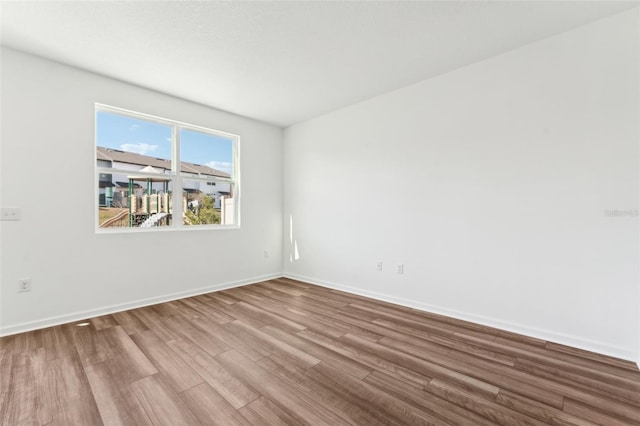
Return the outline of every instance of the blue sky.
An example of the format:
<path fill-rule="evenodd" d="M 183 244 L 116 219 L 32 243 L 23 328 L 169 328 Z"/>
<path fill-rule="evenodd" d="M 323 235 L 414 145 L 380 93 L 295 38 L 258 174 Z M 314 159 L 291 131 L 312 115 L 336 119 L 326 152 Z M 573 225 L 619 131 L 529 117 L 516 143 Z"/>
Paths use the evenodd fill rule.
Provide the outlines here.
<path fill-rule="evenodd" d="M 96 144 L 100 146 L 170 160 L 171 156 L 171 127 L 166 125 L 151 122 L 103 111 L 97 111 L 96 135 L 97 139 Z M 182 161 L 205 165 L 230 173 L 232 168 L 233 141 L 223 137 L 190 130 L 182 129 L 180 134 L 181 146 L 180 156 Z"/>

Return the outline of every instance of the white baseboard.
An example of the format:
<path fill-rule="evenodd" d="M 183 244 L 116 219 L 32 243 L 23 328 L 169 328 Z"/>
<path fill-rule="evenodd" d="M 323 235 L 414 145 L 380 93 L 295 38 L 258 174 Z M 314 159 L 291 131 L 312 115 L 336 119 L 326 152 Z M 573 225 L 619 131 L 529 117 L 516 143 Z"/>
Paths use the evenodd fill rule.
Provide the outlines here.
<path fill-rule="evenodd" d="M 640 366 L 640 361 L 636 352 L 627 348 L 622 347 L 556 332 L 486 317 L 410 300 L 339 284 L 301 275 L 285 272 L 284 277 L 367 297 L 378 300 L 437 314 L 471 322 L 552 342 L 635 362 Z"/>
<path fill-rule="evenodd" d="M 640 367 L 640 360 L 637 353 L 629 349 L 591 340 L 524 325 L 476 315 L 380 293 L 365 290 L 310 277 L 289 273 L 276 273 L 179 292 L 140 300 L 57 316 L 6 326 L 0 328 L 0 337 L 44 328 L 109 314 L 203 294 L 247 285 L 281 277 L 285 277 L 313 284 L 375 299 L 432 313 L 439 314 L 484 325 L 536 338 L 627 360 L 634 362 Z"/>
<path fill-rule="evenodd" d="M 113 305 L 57 316 L 6 326 L 0 328 L 0 336 L 5 336 L 35 330 L 109 314 L 156 304 L 198 295 L 232 288 L 251 284 L 281 277 L 281 273 L 272 274 L 254 277 L 247 279 L 224 283 L 153 297 L 115 305 Z"/>

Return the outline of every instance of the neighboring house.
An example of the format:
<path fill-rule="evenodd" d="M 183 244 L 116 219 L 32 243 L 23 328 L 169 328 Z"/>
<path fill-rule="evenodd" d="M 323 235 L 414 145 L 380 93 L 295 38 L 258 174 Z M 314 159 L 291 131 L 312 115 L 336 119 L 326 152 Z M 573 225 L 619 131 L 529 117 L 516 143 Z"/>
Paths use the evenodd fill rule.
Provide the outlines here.
<path fill-rule="evenodd" d="M 104 168 L 113 168 L 132 171 L 131 175 L 119 174 L 107 174 L 101 173 L 99 179 L 99 204 L 104 207 L 119 206 L 126 207 L 129 194 L 129 177 L 140 171 L 159 173 L 171 173 L 171 161 L 105 147 L 96 147 L 96 153 L 97 166 Z M 183 179 L 182 192 L 186 193 L 188 200 L 196 200 L 198 195 L 202 193 L 213 197 L 215 208 L 220 209 L 220 197 L 231 195 L 231 185 L 226 183 L 202 181 L 189 179 L 189 176 L 198 177 L 210 177 L 229 178 L 230 174 L 206 166 L 187 162 L 181 162 L 181 167 Z M 165 191 L 165 184 L 161 182 L 153 182 L 151 186 L 151 194 Z M 134 195 L 142 196 L 146 189 L 139 179 L 134 185 Z M 168 186 L 168 192 L 173 192 L 173 182 L 169 181 Z"/>

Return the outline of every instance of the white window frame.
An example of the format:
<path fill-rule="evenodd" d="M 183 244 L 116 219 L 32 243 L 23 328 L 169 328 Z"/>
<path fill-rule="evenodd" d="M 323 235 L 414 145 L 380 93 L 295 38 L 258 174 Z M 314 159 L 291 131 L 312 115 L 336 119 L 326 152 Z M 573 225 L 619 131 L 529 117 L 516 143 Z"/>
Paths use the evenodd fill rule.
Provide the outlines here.
<path fill-rule="evenodd" d="M 94 120 L 94 147 L 93 151 L 94 177 L 94 195 L 95 227 L 96 233 L 140 233 L 146 232 L 187 231 L 233 229 L 240 229 L 240 202 L 241 198 L 239 158 L 240 148 L 240 136 L 230 133 L 187 123 L 99 103 L 95 103 Z M 126 227 L 100 228 L 99 217 L 99 184 L 100 174 L 132 174 L 132 170 L 102 167 L 98 166 L 96 155 L 97 139 L 97 117 L 99 112 L 106 112 L 151 122 L 172 127 L 172 148 L 171 171 L 161 175 L 171 179 L 173 187 L 173 194 L 179 193 L 179 199 L 173 198 L 172 203 L 176 201 L 181 205 L 174 204 L 172 212 L 172 225 L 145 228 L 137 227 Z M 192 175 L 180 171 L 180 131 L 184 129 L 223 137 L 232 141 L 233 145 L 232 173 L 230 178 Z M 184 216 L 182 206 L 183 180 L 229 184 L 233 188 L 234 224 L 207 224 L 187 225 L 183 224 Z M 135 176 L 145 176 L 156 177 L 160 174 L 135 171 Z"/>

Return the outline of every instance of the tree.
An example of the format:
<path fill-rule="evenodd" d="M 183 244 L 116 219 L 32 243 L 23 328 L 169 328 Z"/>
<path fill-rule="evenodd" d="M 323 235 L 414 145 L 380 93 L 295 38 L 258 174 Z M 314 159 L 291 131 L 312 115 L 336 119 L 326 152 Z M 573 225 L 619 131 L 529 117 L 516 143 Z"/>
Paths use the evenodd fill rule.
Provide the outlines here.
<path fill-rule="evenodd" d="M 186 219 L 192 224 L 220 224 L 220 214 L 216 210 L 214 206 L 214 201 L 213 197 L 205 194 L 200 194 L 198 202 L 198 206 L 192 211 L 187 208 L 186 215 Z"/>

